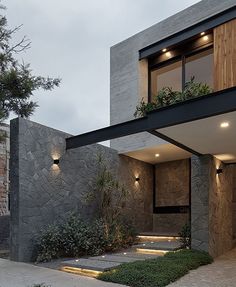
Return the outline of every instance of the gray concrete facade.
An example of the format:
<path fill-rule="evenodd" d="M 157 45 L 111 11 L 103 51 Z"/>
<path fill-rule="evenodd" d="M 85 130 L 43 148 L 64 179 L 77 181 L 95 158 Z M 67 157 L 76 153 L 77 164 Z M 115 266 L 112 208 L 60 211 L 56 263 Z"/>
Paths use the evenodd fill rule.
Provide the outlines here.
<path fill-rule="evenodd" d="M 139 50 L 144 48 L 165 38 L 202 21 L 231 7 L 235 6 L 235 0 L 229 0 L 225 1 L 219 0 L 204 0 L 162 21 L 139 33 L 111 47 L 110 56 L 110 123 L 111 125 L 133 119 L 133 115 L 137 104 L 143 98 L 147 102 L 148 92 L 148 65 L 146 60 L 139 61 Z M 164 141 L 145 132 L 140 134 L 134 135 L 129 137 L 111 140 L 111 147 L 116 149 L 120 152 L 127 152 L 149 146 L 163 144 Z"/>
<path fill-rule="evenodd" d="M 65 138 L 71 135 L 66 133 L 20 118 L 11 121 L 11 150 L 10 171 L 11 215 L 11 259 L 17 261 L 28 261 L 33 260 L 35 239 L 43 227 L 67 215 L 68 213 L 75 212 L 87 218 L 93 217 L 96 210 L 96 202 L 85 205 L 83 199 L 86 194 L 93 189 L 94 179 L 98 168 L 97 161 L 97 155 L 102 154 L 114 174 L 130 191 L 124 212 L 134 223 L 139 231 L 150 231 L 152 228 L 152 165 L 124 156 L 119 156 L 116 151 L 107 147 L 97 144 L 66 151 L 65 148 Z M 60 159 L 59 166 L 53 164 L 53 159 Z M 140 181 L 135 183 L 135 176 L 140 176 Z"/>

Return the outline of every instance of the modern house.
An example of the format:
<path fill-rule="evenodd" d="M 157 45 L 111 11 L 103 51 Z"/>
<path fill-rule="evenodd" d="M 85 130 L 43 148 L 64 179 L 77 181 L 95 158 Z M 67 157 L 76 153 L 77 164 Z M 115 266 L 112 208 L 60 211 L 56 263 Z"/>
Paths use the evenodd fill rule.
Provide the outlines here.
<path fill-rule="evenodd" d="M 111 122 L 109 127 L 79 135 L 73 136 L 21 119 L 14 120 L 11 124 L 11 158 L 16 159 L 11 164 L 12 219 L 11 236 L 12 259 L 27 261 L 32 254 L 32 234 L 37 232 L 37 227 L 51 221 L 63 213 L 78 208 L 87 214 L 80 205 L 76 204 L 75 199 L 81 200 L 77 190 L 88 190 L 89 176 L 95 171 L 93 154 L 102 150 L 112 167 L 121 179 L 134 192 L 128 203 L 129 212 L 134 218 L 139 231 L 167 235 L 176 235 L 185 223 L 191 223 L 192 247 L 210 252 L 213 256 L 217 256 L 233 248 L 236 235 L 236 69 L 236 0 L 221 1 L 217 0 L 204 0 L 137 34 L 116 45 L 111 48 L 110 113 Z M 153 102 L 156 96 L 163 88 L 168 87 L 175 91 L 182 92 L 193 76 L 195 82 L 205 84 L 211 90 L 208 94 L 158 108 L 137 119 L 134 118 L 135 109 L 142 99 L 146 103 Z M 110 139 L 112 149 L 95 144 Z M 60 169 L 52 169 L 52 158 L 60 161 Z"/>

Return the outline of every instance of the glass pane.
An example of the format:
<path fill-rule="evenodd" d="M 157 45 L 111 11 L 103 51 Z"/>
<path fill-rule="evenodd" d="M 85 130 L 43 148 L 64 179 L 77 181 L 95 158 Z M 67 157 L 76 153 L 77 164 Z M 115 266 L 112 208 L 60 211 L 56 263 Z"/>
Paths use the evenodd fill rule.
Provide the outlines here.
<path fill-rule="evenodd" d="M 189 57 L 186 60 L 185 71 L 186 75 L 185 80 L 186 78 L 186 82 L 191 80 L 191 76 L 192 78 L 194 75 L 195 82 L 199 82 L 208 84 L 209 86 L 213 88 L 213 49 L 208 50 Z"/>
<path fill-rule="evenodd" d="M 162 89 L 164 87 L 170 87 L 175 91 L 181 91 L 182 89 L 182 63 L 183 62 L 179 61 L 158 69 L 151 72 L 151 99 L 155 96 L 157 95 L 158 91 Z"/>

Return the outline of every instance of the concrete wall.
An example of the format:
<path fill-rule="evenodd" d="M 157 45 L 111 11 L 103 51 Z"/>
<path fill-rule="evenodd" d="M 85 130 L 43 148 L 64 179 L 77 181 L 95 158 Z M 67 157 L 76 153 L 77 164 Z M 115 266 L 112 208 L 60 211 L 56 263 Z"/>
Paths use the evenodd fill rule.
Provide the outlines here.
<path fill-rule="evenodd" d="M 168 206 L 189 205 L 190 175 L 190 168 L 189 159 L 185 159 L 183 160 L 174 161 L 163 163 L 158 164 L 155 166 L 156 180 L 156 199 L 155 206 Z M 162 234 L 172 234 L 174 235 L 179 233 L 184 225 L 189 222 L 189 213 L 184 213 L 180 214 L 153 214 L 153 231 Z"/>
<path fill-rule="evenodd" d="M 9 180 L 9 169 L 10 141 L 10 129 L 9 125 L 5 124 L 1 123 L 3 124 L 0 124 L 0 134 L 1 138 L 0 145 L 0 216 L 9 214 L 8 204 L 8 200 Z"/>
<path fill-rule="evenodd" d="M 11 121 L 11 157 L 10 161 L 11 221 L 11 259 L 18 261 L 31 261 L 34 251 L 34 238 L 39 234 L 40 229 L 73 211 L 79 213 L 86 218 L 93 217 L 96 210 L 96 202 L 88 206 L 84 204 L 84 196 L 93 189 L 94 178 L 98 168 L 96 156 L 101 153 L 110 166 L 116 176 L 121 178 L 125 186 L 129 187 L 130 195 L 127 199 L 126 211 L 130 219 L 133 219 L 139 231 L 149 231 L 152 227 L 152 166 L 125 156 L 119 156 L 115 150 L 99 145 L 92 145 L 76 149 L 65 151 L 65 138 L 69 136 L 68 134 L 33 122 L 19 118 Z M 53 159 L 60 158 L 59 166 L 53 164 Z M 140 181 L 135 184 L 135 176 L 140 176 Z"/>
<path fill-rule="evenodd" d="M 209 155 L 192 158 L 192 179 L 191 214 L 192 236 L 192 248 L 208 251 L 211 255 L 215 257 L 220 255 L 231 249 L 233 245 L 233 227 L 232 216 L 233 208 L 232 210 L 233 190 L 233 165 L 225 165 L 215 158 Z M 223 173 L 218 175 L 216 173 L 216 168 L 220 167 L 223 168 Z"/>
<path fill-rule="evenodd" d="M 164 20 L 112 47 L 111 50 L 110 71 L 111 75 L 110 82 L 110 120 L 111 124 L 114 124 L 126 121 L 132 119 L 137 104 L 143 97 L 147 101 L 148 92 L 147 86 L 148 84 L 147 61 L 143 60 L 139 62 L 139 50 L 148 46 L 180 31 L 231 7 L 235 5 L 235 0 L 229 0 L 225 1 L 219 0 L 204 0 Z M 141 133 L 137 138 L 131 137 L 127 140 L 117 139 L 111 140 L 111 147 L 121 151 L 131 151 L 133 144 L 137 150 L 136 143 L 145 143 L 146 146 L 153 145 L 154 141 L 157 145 L 164 142 L 147 133 Z"/>

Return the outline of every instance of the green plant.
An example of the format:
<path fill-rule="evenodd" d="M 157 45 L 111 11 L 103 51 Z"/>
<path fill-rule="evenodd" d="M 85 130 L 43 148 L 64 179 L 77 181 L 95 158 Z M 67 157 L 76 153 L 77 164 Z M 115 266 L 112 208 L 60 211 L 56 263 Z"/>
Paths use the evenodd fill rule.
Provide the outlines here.
<path fill-rule="evenodd" d="M 37 251 L 38 255 L 37 256 L 37 261 L 40 262 L 49 261 L 60 256 L 61 248 L 61 231 L 60 226 L 59 226 L 55 224 L 51 224 L 53 225 L 48 225 L 45 229 L 41 230 L 41 235 L 39 239 L 38 237 Z"/>
<path fill-rule="evenodd" d="M 87 222 L 81 218 L 74 215 L 71 215 L 61 226 L 61 238 L 62 248 L 67 256 L 71 256 L 92 255 L 98 255 L 104 252 L 107 244 L 107 240 L 105 234 L 105 226 L 103 221 L 98 219 L 91 222 Z"/>
<path fill-rule="evenodd" d="M 190 224 L 185 224 L 182 228 L 180 232 L 179 233 L 180 238 L 179 240 L 181 244 L 181 247 L 184 248 L 190 248 L 191 246 L 191 229 Z"/>
<path fill-rule="evenodd" d="M 191 80 L 186 83 L 182 92 L 177 91 L 173 91 L 173 89 L 169 87 L 166 87 L 162 88 L 154 98 L 153 102 L 146 103 L 143 99 L 140 102 L 136 107 L 136 109 L 134 115 L 135 117 L 139 117 L 146 116 L 147 113 L 151 111 L 156 109 L 174 104 L 185 101 L 190 99 L 195 98 L 206 95 L 212 92 L 213 91 L 207 84 L 194 82 L 194 77 L 192 77 Z"/>
<path fill-rule="evenodd" d="M 163 287 L 175 281 L 179 278 L 188 273 L 189 270 L 195 269 L 202 265 L 210 264 L 214 260 L 205 252 L 196 251 L 190 250 L 182 250 L 180 251 L 167 253 L 164 257 L 160 257 L 156 259 L 141 261 L 134 262 L 121 265 L 115 269 L 104 273 L 99 275 L 98 279 L 105 281 L 117 283 L 126 285 L 134 287 Z"/>

